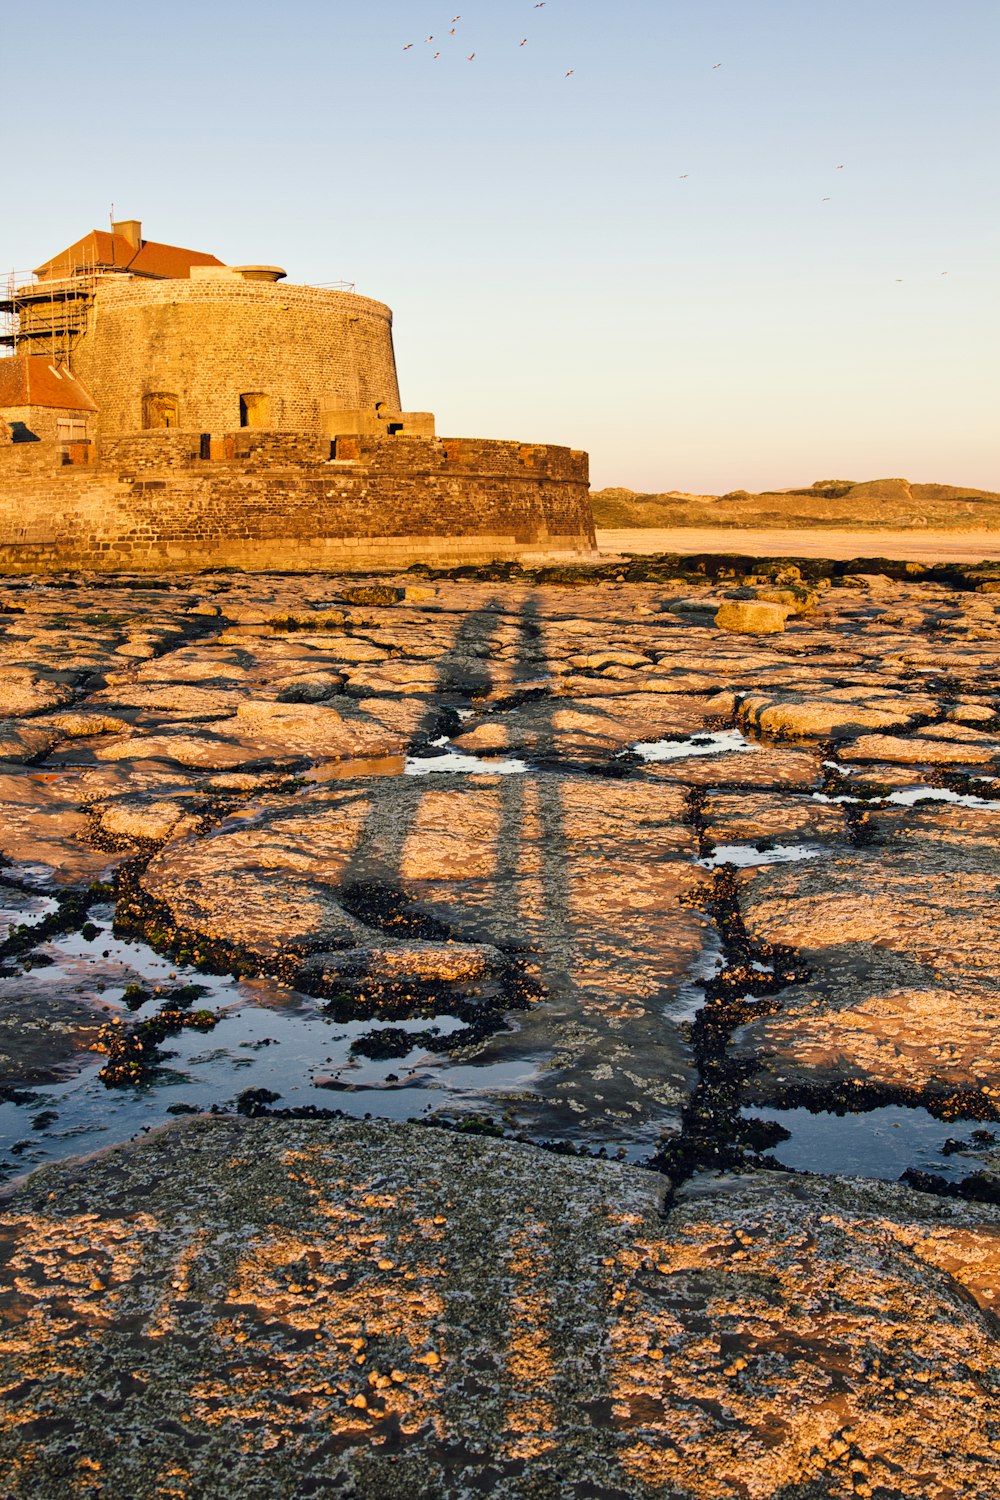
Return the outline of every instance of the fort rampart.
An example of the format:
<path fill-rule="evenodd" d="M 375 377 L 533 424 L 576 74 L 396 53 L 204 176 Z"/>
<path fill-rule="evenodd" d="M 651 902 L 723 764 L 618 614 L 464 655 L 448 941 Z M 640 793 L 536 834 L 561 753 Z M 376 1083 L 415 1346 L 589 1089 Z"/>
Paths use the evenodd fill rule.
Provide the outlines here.
<path fill-rule="evenodd" d="M 155 430 L 101 444 L 96 460 L 86 444 L 55 455 L 49 444 L 0 446 L 0 572 L 19 573 L 62 570 L 163 571 L 221 567 L 305 571 L 406 567 L 417 560 L 444 565 L 563 551 L 579 554 L 594 547 L 586 455 L 568 448 L 482 440 L 348 437 L 331 441 L 310 435 L 242 429 L 212 440 L 208 457 L 200 433 Z"/>

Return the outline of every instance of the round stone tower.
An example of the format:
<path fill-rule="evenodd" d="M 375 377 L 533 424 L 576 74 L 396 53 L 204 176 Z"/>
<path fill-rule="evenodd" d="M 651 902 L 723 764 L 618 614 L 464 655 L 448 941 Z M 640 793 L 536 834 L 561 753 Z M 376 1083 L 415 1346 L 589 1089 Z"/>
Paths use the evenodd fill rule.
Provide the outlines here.
<path fill-rule="evenodd" d="M 323 430 L 322 412 L 372 410 L 381 404 L 394 413 L 400 407 L 389 307 L 351 292 L 283 284 L 278 267 L 192 267 L 190 277 L 159 280 L 128 276 L 100 277 L 85 329 L 73 354 L 73 370 L 97 403 L 101 442 L 148 428 L 171 427 L 190 432 L 230 432 L 241 427 L 261 427 L 272 431 L 318 434 Z"/>

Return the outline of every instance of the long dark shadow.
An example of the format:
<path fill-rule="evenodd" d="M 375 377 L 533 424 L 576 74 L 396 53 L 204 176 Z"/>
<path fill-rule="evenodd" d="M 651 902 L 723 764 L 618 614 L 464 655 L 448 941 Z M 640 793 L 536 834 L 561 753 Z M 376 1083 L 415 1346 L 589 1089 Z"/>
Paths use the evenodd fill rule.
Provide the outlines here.
<path fill-rule="evenodd" d="M 412 744 L 426 743 L 444 723 L 446 708 L 462 707 L 491 691 L 492 677 L 486 664 L 490 643 L 503 617 L 493 606 L 497 601 L 493 598 L 466 616 L 459 625 L 452 642 L 439 661 L 436 680 L 424 712 L 410 739 Z M 392 798 L 372 797 L 366 818 L 341 881 L 346 900 L 351 901 L 358 888 L 370 884 L 377 869 L 379 881 L 387 886 L 401 887 L 404 850 L 414 828 L 428 778 L 407 778 L 402 788 L 396 782 Z"/>

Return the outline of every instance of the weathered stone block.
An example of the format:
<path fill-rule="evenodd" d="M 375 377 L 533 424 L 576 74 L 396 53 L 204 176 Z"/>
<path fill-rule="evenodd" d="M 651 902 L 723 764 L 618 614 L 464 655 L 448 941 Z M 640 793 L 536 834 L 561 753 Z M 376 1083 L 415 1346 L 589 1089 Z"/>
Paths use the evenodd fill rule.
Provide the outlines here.
<path fill-rule="evenodd" d="M 716 627 L 730 632 L 755 634 L 778 633 L 784 631 L 788 608 L 783 604 L 754 600 L 724 602 L 715 614 Z"/>

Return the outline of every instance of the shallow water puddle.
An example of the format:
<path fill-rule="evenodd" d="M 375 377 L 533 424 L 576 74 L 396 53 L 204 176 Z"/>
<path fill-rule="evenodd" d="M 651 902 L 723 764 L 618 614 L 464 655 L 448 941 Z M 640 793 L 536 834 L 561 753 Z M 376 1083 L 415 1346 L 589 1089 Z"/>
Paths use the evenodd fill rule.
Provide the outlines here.
<path fill-rule="evenodd" d="M 945 788 L 926 786 L 912 786 L 888 794 L 883 797 L 868 797 L 864 798 L 847 795 L 832 796 L 822 793 L 811 793 L 813 801 L 829 804 L 892 805 L 912 807 L 925 802 L 936 801 L 969 808 L 1000 810 L 1000 801 L 981 798 L 971 794 L 960 794 Z"/>
<path fill-rule="evenodd" d="M 5 941 L 12 931 L 19 927 L 35 926 L 57 910 L 59 903 L 51 897 L 24 891 L 17 888 L 0 883 L 0 942 Z"/>
<path fill-rule="evenodd" d="M 702 952 L 689 968 L 688 975 L 678 986 L 676 997 L 670 1000 L 667 1010 L 670 1019 L 676 1021 L 693 1021 L 706 1002 L 706 984 L 716 978 L 726 966 L 725 950 L 717 932 L 713 929 L 707 932 Z"/>
<path fill-rule="evenodd" d="M 106 1089 L 98 1074 L 106 1059 L 100 1055 L 78 1075 L 60 1084 L 30 1087 L 30 1103 L 0 1103 L 0 1175 L 9 1176 L 49 1161 L 99 1150 L 170 1121 L 176 1115 L 210 1110 L 213 1105 L 233 1107 L 240 1092 L 261 1089 L 278 1096 L 272 1107 L 338 1109 L 347 1114 L 405 1119 L 449 1107 L 470 1107 L 487 1090 L 498 1092 L 528 1083 L 532 1070 L 509 1064 L 488 1068 L 453 1064 L 418 1045 L 406 1056 L 377 1061 L 351 1054 L 351 1042 L 380 1025 L 369 1020 L 337 1024 L 321 1013 L 318 1003 L 289 991 L 269 996 L 276 1004 L 260 1004 L 271 987 L 263 983 L 264 995 L 248 996 L 249 985 L 230 982 L 243 993 L 210 1033 L 183 1032 L 162 1044 L 160 1068 L 143 1086 Z M 418 1031 L 458 1029 L 453 1017 L 392 1022 L 398 1029 Z"/>
<path fill-rule="evenodd" d="M 396 776 L 404 773 L 405 766 L 405 756 L 386 756 L 380 757 L 321 762 L 303 774 L 301 780 L 309 784 L 322 784 L 330 781 L 343 779 Z"/>
<path fill-rule="evenodd" d="M 715 869 L 727 864 L 737 867 L 746 868 L 785 863 L 791 863 L 818 858 L 829 852 L 826 848 L 806 844 L 786 845 L 776 845 L 768 849 L 762 849 L 752 844 L 744 845 L 721 844 L 716 846 L 712 854 L 694 862 L 705 869 Z"/>
<path fill-rule="evenodd" d="M 747 739 L 738 729 L 700 733 L 681 740 L 664 739 L 653 742 L 641 742 L 633 745 L 630 750 L 646 762 L 663 762 L 687 757 L 755 752 L 759 747 Z"/>
<path fill-rule="evenodd" d="M 404 775 L 419 776 L 442 772 L 481 775 L 523 774 L 529 769 L 524 761 L 515 758 L 501 759 L 488 759 L 451 749 L 445 749 L 437 756 L 417 757 L 406 757 Z"/>
<path fill-rule="evenodd" d="M 207 990 L 205 1005 L 219 998 L 226 987 L 236 984 L 231 978 L 207 975 L 177 966 L 142 942 L 117 939 L 113 933 L 114 906 L 108 903 L 90 907 L 88 926 L 97 929 L 96 936 L 85 936 L 82 931 L 67 933 L 40 945 L 36 952 L 51 961 L 45 965 L 45 974 L 60 990 L 82 992 L 96 989 L 107 1003 L 121 1001 L 126 984 L 139 980 L 160 987 L 176 978 L 178 984 L 196 982 Z M 147 1005 L 138 1014 L 143 1018 L 152 1013 L 153 1007 Z"/>
<path fill-rule="evenodd" d="M 111 934 L 112 907 L 92 908 L 96 937 L 76 932 L 42 945 L 37 952 L 53 961 L 38 972 L 62 992 L 76 994 L 93 1007 L 94 1021 L 122 1020 L 126 1025 L 148 1019 L 183 985 L 197 985 L 202 993 L 190 1004 L 220 1017 L 211 1032 L 184 1030 L 162 1042 L 155 1071 L 140 1085 L 108 1089 L 98 1075 L 108 1058 L 98 1053 L 73 1075 L 57 1083 L 16 1085 L 11 1091 L 20 1102 L 0 1101 L 0 1176 L 10 1176 L 47 1161 L 99 1150 L 169 1121 L 176 1114 L 233 1106 L 244 1089 L 263 1089 L 280 1097 L 270 1102 L 278 1109 L 309 1107 L 403 1119 L 444 1109 L 496 1109 L 498 1095 L 530 1086 L 537 1069 L 531 1059 L 478 1064 L 426 1049 L 418 1034 L 443 1036 L 463 1030 L 463 1023 L 447 1013 L 410 1019 L 335 1021 L 324 1013 L 321 1002 L 271 980 L 208 975 L 162 957 L 144 943 L 117 939 Z M 413 1048 L 405 1054 L 373 1059 L 351 1049 L 356 1040 L 388 1028 L 415 1034 Z M 24 982 L 20 975 L 0 979 L 0 992 Z M 132 995 L 132 1013 L 124 1001 Z"/>
<path fill-rule="evenodd" d="M 769 1148 L 766 1152 L 787 1167 L 806 1172 L 896 1180 L 909 1168 L 937 1174 L 952 1182 L 961 1180 L 981 1165 L 967 1154 L 943 1152 L 946 1142 L 983 1130 L 981 1121 L 964 1119 L 940 1121 L 921 1108 L 888 1106 L 861 1113 L 812 1112 L 804 1108 L 779 1109 L 749 1106 L 742 1111 L 743 1118 L 777 1124 L 789 1133 L 788 1138 Z"/>
<path fill-rule="evenodd" d="M 14 867 L 19 885 L 30 890 L 37 889 L 40 894 L 49 893 L 53 887 L 53 867 L 49 865 L 18 860 Z M 10 887 L 3 887 L 5 895 Z"/>
<path fill-rule="evenodd" d="M 887 803 L 903 806 L 911 806 L 924 801 L 940 801 L 971 808 L 996 809 L 1000 808 L 1000 802 L 979 797 L 969 794 L 959 794 L 943 788 L 916 788 L 912 787 L 892 793 L 886 798 Z"/>

